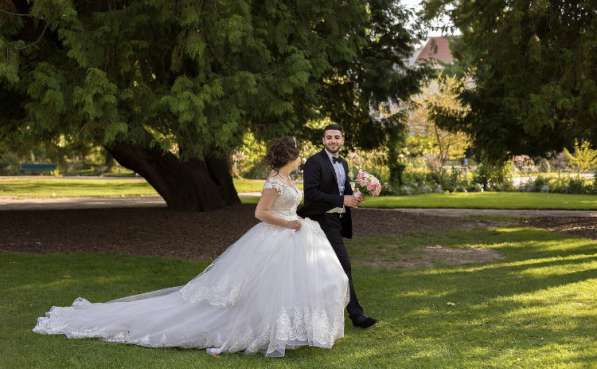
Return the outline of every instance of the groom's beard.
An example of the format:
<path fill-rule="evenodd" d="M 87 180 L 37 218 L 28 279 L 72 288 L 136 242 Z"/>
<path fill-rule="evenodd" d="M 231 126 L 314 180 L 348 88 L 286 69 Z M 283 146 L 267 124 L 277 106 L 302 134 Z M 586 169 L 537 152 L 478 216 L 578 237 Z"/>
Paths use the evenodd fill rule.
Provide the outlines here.
<path fill-rule="evenodd" d="M 338 153 L 341 147 L 341 145 L 337 145 L 336 149 L 334 150 L 328 146 L 326 145 L 324 145 L 326 150 L 331 153 L 334 154 Z"/>

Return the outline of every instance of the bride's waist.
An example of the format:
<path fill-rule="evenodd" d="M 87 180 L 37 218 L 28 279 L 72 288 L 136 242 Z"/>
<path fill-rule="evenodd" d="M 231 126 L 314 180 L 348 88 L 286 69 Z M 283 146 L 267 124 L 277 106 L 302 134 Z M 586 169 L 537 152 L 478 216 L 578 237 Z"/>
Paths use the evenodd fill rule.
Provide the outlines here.
<path fill-rule="evenodd" d="M 271 209 L 272 213 L 276 216 L 282 218 L 286 220 L 296 220 L 300 218 L 296 213 L 296 210 L 285 210 Z"/>

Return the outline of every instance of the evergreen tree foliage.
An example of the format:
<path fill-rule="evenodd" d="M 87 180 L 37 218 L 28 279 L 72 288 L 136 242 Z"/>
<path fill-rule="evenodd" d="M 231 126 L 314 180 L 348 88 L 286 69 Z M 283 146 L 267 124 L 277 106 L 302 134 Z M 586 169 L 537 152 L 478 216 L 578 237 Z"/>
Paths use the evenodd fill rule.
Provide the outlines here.
<path fill-rule="evenodd" d="M 447 14 L 462 35 L 452 41 L 453 51 L 461 66 L 453 69 L 472 73 L 473 83 L 460 94 L 461 100 L 471 108 L 468 114 L 438 107 L 435 112 L 437 122 L 444 127 L 470 133 L 478 153 L 489 160 L 502 161 L 512 154 L 542 155 L 551 151 L 559 152 L 565 147 L 572 148 L 575 139 L 590 141 L 593 146 L 597 146 L 597 36 L 597 3 L 593 0 L 570 1 L 566 0 L 492 0 L 482 1 L 460 0 L 427 0 L 424 5 L 428 19 Z"/>
<path fill-rule="evenodd" d="M 388 99 L 403 99 L 418 89 L 419 81 L 430 71 L 425 67 L 411 68 L 405 63 L 421 33 L 410 34 L 405 25 L 411 14 L 391 0 L 316 1 L 312 0 L 112 0 L 98 2 L 78 0 L 0 0 L 0 139 L 14 139 L 21 136 L 47 140 L 94 143 L 105 146 L 120 163 L 144 176 L 173 208 L 207 210 L 239 202 L 229 172 L 229 154 L 242 143 L 243 132 L 252 131 L 259 140 L 286 134 L 319 141 L 319 132 L 311 132 L 304 127 L 309 120 L 330 117 L 346 127 L 350 145 L 378 146 L 387 142 L 394 128 L 403 124 L 398 118 L 374 122 L 369 116 L 370 106 Z"/>

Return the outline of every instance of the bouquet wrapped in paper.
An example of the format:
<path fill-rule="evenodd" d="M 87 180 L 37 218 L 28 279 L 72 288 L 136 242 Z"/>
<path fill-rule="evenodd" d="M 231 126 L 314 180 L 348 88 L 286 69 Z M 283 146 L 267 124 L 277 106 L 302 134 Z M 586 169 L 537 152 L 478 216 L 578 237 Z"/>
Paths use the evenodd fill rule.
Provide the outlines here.
<path fill-rule="evenodd" d="M 357 191 L 364 194 L 371 196 L 379 196 L 382 190 L 382 186 L 378 178 L 367 172 L 359 169 L 356 177 L 354 182 Z"/>

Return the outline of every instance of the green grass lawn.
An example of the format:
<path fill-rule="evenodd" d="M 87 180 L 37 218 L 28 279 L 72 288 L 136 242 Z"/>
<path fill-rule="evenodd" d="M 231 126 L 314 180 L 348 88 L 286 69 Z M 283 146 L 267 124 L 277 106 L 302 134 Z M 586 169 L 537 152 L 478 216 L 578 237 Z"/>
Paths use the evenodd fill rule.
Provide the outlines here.
<path fill-rule="evenodd" d="M 484 192 L 482 193 L 459 193 L 437 194 L 428 194 L 405 196 L 397 196 L 367 197 L 360 207 L 367 208 L 468 208 L 491 209 L 542 209 L 597 210 L 597 196 L 593 195 L 560 194 L 548 193 L 500 192 Z M 242 202 L 246 204 L 256 204 L 259 197 L 249 196 L 241 196 Z"/>
<path fill-rule="evenodd" d="M 108 179 L 86 178 L 44 177 L 35 178 L 29 177 L 21 179 L 14 177 L 4 178 L 0 177 L 0 196 L 8 196 L 20 198 L 68 197 L 91 196 L 152 196 L 158 193 L 142 178 L 116 178 Z M 238 192 L 261 192 L 264 180 L 239 179 L 234 181 L 236 188 Z"/>
<path fill-rule="evenodd" d="M 264 180 L 256 179 L 234 179 L 234 184 L 237 191 L 241 193 L 244 192 L 261 192 L 264 184 Z"/>
<path fill-rule="evenodd" d="M 471 192 L 467 193 L 438 193 L 404 196 L 386 196 L 366 199 L 361 207 L 382 208 L 484 208 L 507 209 L 597 209 L 597 196 L 590 195 L 543 193 L 509 192 Z"/>
<path fill-rule="evenodd" d="M 385 196 L 377 198 L 367 198 L 362 207 L 398 208 L 400 207 L 409 208 L 415 207 L 464 208 L 531 209 L 597 209 L 597 196 L 591 195 L 558 194 L 550 193 L 497 192 L 475 193 L 427 194 L 407 196 Z M 141 178 L 117 179 L 53 178 L 47 177 L 20 179 L 13 177 L 6 179 L 0 178 L 0 196 L 7 196 L 23 198 L 66 197 L 89 196 L 144 196 L 157 195 L 154 189 Z M 241 193 L 252 192 L 260 192 L 263 185 L 263 180 L 239 179 L 234 181 L 237 191 Z M 243 195 L 242 200 L 246 203 L 256 203 L 258 199 Z"/>
<path fill-rule="evenodd" d="M 597 242 L 531 228 L 504 228 L 420 234 L 406 237 L 381 237 L 355 238 L 349 245 L 354 267 L 353 273 L 360 300 L 370 314 L 380 319 L 378 325 L 368 330 L 354 329 L 347 323 L 344 338 L 338 341 L 332 350 L 304 348 L 288 352 L 284 359 L 267 359 L 259 355 L 227 354 L 215 359 L 202 350 L 176 349 L 154 349 L 108 343 L 93 339 L 69 340 L 62 336 L 37 335 L 31 332 L 37 317 L 53 305 L 69 305 L 77 295 L 100 301 L 184 283 L 204 268 L 208 263 L 152 257 L 135 257 L 104 254 L 72 253 L 37 254 L 0 252 L 0 327 L 0 367 L 13 369 L 86 368 L 158 369 L 197 368 L 420 368 L 529 368 L 593 368 L 597 359 Z M 488 263 L 451 266 L 438 263 L 434 267 L 406 269 L 388 267 L 392 261 L 418 257 L 422 246 L 438 244 L 448 247 L 487 248 L 501 253 L 503 258 Z M 379 263 L 378 267 L 366 267 L 372 262 Z"/>
<path fill-rule="evenodd" d="M 8 196 L 20 198 L 68 197 L 91 196 L 146 196 L 157 195 L 156 191 L 142 178 L 115 178 L 111 179 L 46 177 L 20 179 L 17 177 L 11 177 L 8 179 L 0 179 L 0 196 Z"/>

